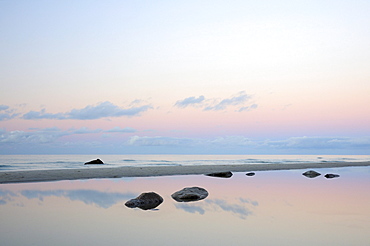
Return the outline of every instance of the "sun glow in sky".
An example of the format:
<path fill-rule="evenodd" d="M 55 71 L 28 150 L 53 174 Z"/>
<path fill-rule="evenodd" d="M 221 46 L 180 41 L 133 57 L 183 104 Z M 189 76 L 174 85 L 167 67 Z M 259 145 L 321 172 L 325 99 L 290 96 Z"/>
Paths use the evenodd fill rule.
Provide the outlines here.
<path fill-rule="evenodd" d="M 0 154 L 89 153 L 105 153 L 110 154 L 143 153 L 273 154 L 370 154 L 370 17 L 370 2 L 366 1 L 286 1 L 135 1 L 0 1 Z"/>

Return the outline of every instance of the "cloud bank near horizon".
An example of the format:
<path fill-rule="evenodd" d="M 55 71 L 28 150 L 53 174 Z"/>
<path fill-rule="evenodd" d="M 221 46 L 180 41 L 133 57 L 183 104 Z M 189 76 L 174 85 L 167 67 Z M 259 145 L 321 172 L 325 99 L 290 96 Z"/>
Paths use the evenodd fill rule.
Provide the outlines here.
<path fill-rule="evenodd" d="M 161 136 L 140 136 L 131 134 L 138 132 L 136 129 L 128 127 L 124 128 L 116 127 L 108 130 L 96 129 L 91 129 L 84 127 L 77 129 L 62 130 L 57 128 L 33 129 L 29 131 L 7 131 L 4 129 L 0 129 L 0 138 L 1 154 L 7 154 L 9 150 L 33 148 L 35 152 L 42 149 L 63 147 L 63 151 L 66 153 L 88 146 L 99 149 L 107 148 L 112 153 L 127 153 L 127 151 L 134 153 L 141 153 L 149 150 L 153 153 L 166 151 L 169 153 L 189 153 L 193 152 L 207 154 L 226 154 L 230 153 L 247 154 L 259 153 L 267 154 L 271 153 L 292 154 L 316 153 L 317 154 L 370 154 L 370 137 L 290 137 L 283 139 L 272 140 L 268 139 L 259 140 L 240 136 L 222 136 L 211 138 L 169 137 Z M 129 134 L 115 139 L 114 142 L 105 142 L 106 134 Z M 95 136 L 93 145 L 91 141 L 83 141 L 84 137 L 79 137 L 72 141 L 69 137 L 80 136 Z"/>

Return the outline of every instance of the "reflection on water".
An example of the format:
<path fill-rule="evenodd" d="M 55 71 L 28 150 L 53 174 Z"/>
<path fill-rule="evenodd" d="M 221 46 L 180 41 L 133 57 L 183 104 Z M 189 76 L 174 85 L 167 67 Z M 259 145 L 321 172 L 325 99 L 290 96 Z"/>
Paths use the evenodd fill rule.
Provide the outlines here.
<path fill-rule="evenodd" d="M 44 198 L 51 196 L 68 198 L 69 200 L 74 201 L 76 200 L 81 201 L 86 204 L 92 204 L 102 208 L 108 208 L 121 201 L 127 199 L 132 196 L 132 193 L 105 192 L 94 190 L 52 190 L 48 191 L 32 190 L 24 190 L 19 193 L 29 199 L 33 199 L 36 198 L 40 200 L 40 201 L 44 201 Z"/>
<path fill-rule="evenodd" d="M 310 180 L 302 175 L 302 170 L 289 171 L 259 172 L 251 179 L 243 173 L 235 173 L 230 179 L 217 179 L 203 175 L 145 178 L 116 179 L 12 184 L 0 184 L 0 234 L 2 245 L 140 245 L 148 244 L 153 245 L 250 245 L 363 245 L 369 244 L 370 208 L 370 167 L 319 170 L 322 174 L 331 172 L 340 174 L 340 178 L 326 179 L 323 175 Z M 136 208 L 128 208 L 123 204 L 145 192 L 154 192 L 159 194 L 164 200 L 156 211 Z M 170 195 L 188 186 L 204 187 L 210 193 L 205 199 L 188 203 L 176 202 Z"/>
<path fill-rule="evenodd" d="M 249 202 L 249 199 L 238 198 L 234 201 L 230 201 L 219 199 L 207 199 L 204 203 L 194 204 L 176 204 L 175 207 L 189 213 L 198 213 L 202 215 L 208 212 L 213 213 L 211 212 L 216 212 L 221 210 L 227 212 L 236 216 L 242 219 L 246 219 L 246 217 L 253 214 L 253 207 L 258 206 L 258 202 L 255 201 Z"/>

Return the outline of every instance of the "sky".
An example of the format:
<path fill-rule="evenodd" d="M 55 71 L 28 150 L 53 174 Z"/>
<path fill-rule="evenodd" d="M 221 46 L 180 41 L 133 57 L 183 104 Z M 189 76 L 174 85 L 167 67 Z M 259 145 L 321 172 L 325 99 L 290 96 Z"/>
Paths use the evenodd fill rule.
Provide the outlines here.
<path fill-rule="evenodd" d="M 0 0 L 0 154 L 265 154 L 359 154 L 370 155 L 370 23 L 370 2 L 365 0 L 257 1 L 113 1 L 22 1 Z"/>

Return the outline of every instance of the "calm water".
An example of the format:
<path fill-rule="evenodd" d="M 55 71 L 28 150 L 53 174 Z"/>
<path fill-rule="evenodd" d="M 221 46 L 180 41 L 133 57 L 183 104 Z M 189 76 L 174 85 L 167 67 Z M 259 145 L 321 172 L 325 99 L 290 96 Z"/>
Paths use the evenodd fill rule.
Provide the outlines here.
<path fill-rule="evenodd" d="M 302 170 L 257 172 L 255 176 L 249 177 L 242 173 L 236 173 L 230 178 L 225 179 L 199 175 L 138 178 L 104 179 L 13 184 L 0 184 L 0 231 L 1 245 L 182 245 L 342 245 L 368 246 L 370 241 L 370 167 L 358 167 L 354 168 L 316 169 L 322 173 L 340 173 L 340 178 L 327 179 L 322 176 L 311 179 L 302 176 Z M 153 191 L 164 197 L 164 202 L 154 210 L 131 209 L 123 205 L 126 201 L 148 191 Z M 183 188 L 194 186 L 204 187 L 210 194 L 206 199 L 197 202 L 179 203 L 171 198 L 171 194 Z"/>
<path fill-rule="evenodd" d="M 99 158 L 105 163 L 104 167 L 152 165 L 193 165 L 236 164 L 259 164 L 280 163 L 287 164 L 291 163 L 328 162 L 359 161 L 370 161 L 370 155 L 325 155 L 321 156 L 311 155 L 101 155 L 97 156 L 87 155 L 0 155 L 0 171 L 18 170 L 49 169 L 82 168 L 88 168 L 101 167 L 100 165 L 96 166 L 84 166 L 84 162 Z"/>

